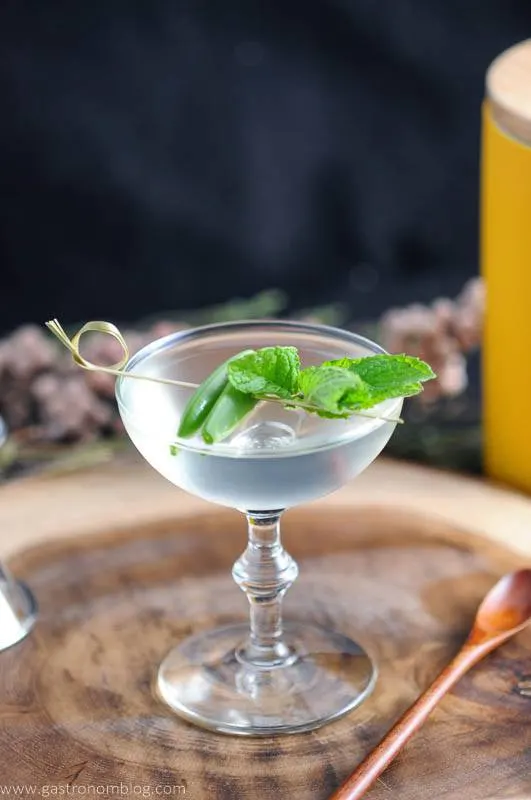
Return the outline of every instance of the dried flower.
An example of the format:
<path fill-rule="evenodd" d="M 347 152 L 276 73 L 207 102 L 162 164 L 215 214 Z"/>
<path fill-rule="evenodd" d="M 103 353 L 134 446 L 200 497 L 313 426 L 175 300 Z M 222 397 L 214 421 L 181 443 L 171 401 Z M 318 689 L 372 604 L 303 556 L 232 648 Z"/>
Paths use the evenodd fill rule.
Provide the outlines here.
<path fill-rule="evenodd" d="M 479 347 L 482 334 L 485 298 L 484 285 L 479 277 L 468 282 L 455 300 L 443 298 L 436 299 L 430 306 L 415 304 L 399 309 L 392 309 L 384 314 L 380 322 L 380 336 L 383 346 L 391 352 L 405 352 L 419 357 L 428 362 L 437 374 L 439 378 L 427 385 L 421 398 L 423 402 L 432 402 L 442 397 L 457 396 L 465 390 L 467 385 L 467 373 L 466 354 Z"/>

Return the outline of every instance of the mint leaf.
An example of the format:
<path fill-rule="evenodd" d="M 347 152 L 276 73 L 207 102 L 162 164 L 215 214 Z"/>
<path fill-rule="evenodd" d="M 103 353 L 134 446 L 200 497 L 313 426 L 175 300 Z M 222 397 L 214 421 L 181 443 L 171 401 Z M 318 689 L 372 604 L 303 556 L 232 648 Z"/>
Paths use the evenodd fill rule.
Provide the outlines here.
<path fill-rule="evenodd" d="M 435 374 L 429 365 L 416 357 L 404 355 L 383 355 L 379 355 L 353 359 L 345 358 L 324 363 L 328 366 L 345 369 L 360 377 L 370 387 L 373 403 L 377 404 L 387 399 L 412 396 L 422 391 L 422 382 L 433 379 Z"/>
<path fill-rule="evenodd" d="M 428 364 L 416 357 L 404 355 L 391 355 L 383 354 L 353 359 L 345 358 L 337 360 L 324 362 L 323 366 L 335 366 L 350 370 L 361 377 L 365 381 L 375 388 L 385 388 L 391 386 L 412 384 L 418 382 L 426 381 L 436 377 L 434 372 Z"/>
<path fill-rule="evenodd" d="M 228 378 L 231 384 L 238 390 L 244 393 L 260 396 L 271 395 L 284 399 L 289 399 L 297 392 L 300 369 L 300 361 L 297 348 L 289 346 L 282 347 L 266 347 L 230 361 L 228 365 Z"/>
<path fill-rule="evenodd" d="M 315 407 L 316 412 L 322 416 L 339 417 L 348 417 L 352 411 L 368 407 L 372 404 L 370 387 L 357 375 L 349 370 L 340 367 L 323 365 L 319 367 L 311 367 L 301 371 L 299 377 L 299 391 L 303 396 L 304 403 Z"/>

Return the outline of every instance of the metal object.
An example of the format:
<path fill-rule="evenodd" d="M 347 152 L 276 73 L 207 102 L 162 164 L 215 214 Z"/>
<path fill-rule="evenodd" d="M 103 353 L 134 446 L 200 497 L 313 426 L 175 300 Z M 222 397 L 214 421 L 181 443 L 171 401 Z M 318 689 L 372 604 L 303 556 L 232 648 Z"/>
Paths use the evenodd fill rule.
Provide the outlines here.
<path fill-rule="evenodd" d="M 5 565 L 0 561 L 0 652 L 16 644 L 26 637 L 35 624 L 37 616 L 37 608 L 35 600 L 29 589 L 22 583 L 15 580 Z M 7 440 L 7 427 L 0 416 L 0 450 Z"/>
<path fill-rule="evenodd" d="M 35 624 L 37 616 L 37 607 L 34 597 L 26 586 L 13 578 L 4 565 L 0 562 L 0 652 L 16 644 L 26 637 Z"/>

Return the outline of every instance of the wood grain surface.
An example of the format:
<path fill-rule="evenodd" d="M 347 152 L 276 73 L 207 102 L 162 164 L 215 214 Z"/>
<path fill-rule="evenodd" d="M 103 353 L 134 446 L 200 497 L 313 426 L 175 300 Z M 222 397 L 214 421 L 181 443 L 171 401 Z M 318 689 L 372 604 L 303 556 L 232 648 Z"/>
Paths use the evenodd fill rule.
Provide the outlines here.
<path fill-rule="evenodd" d="M 40 603 L 41 617 L 33 636 L 0 656 L 0 784 L 44 786 L 44 794 L 67 792 L 80 795 L 111 794 L 120 785 L 122 794 L 244 800 L 324 800 L 460 647 L 481 597 L 500 575 L 521 565 L 526 560 L 503 546 L 460 529 L 439 515 L 358 503 L 356 510 L 323 505 L 286 514 L 283 534 L 286 546 L 299 561 L 302 575 L 287 596 L 286 613 L 290 618 L 315 621 L 356 637 L 375 656 L 381 672 L 375 692 L 362 707 L 340 721 L 308 734 L 267 739 L 244 739 L 208 733 L 179 720 L 157 700 L 151 689 L 155 668 L 170 647 L 188 634 L 246 617 L 245 599 L 230 579 L 230 567 L 245 545 L 245 525 L 236 513 L 220 511 L 148 521 L 142 519 L 85 536 L 62 537 L 21 550 L 10 559 L 14 571 L 31 585 Z M 531 797 L 531 635 L 524 633 L 478 666 L 456 688 L 369 795 L 373 800 L 441 798 L 471 800 Z"/>

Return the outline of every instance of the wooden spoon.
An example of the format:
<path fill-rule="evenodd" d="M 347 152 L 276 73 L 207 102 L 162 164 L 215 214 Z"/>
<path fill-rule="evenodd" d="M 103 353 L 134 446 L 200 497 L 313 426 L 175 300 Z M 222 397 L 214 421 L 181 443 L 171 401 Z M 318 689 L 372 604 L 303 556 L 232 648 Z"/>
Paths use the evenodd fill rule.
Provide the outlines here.
<path fill-rule="evenodd" d="M 368 755 L 335 793 L 331 795 L 330 800 L 356 800 L 362 797 L 391 762 L 414 733 L 418 730 L 441 699 L 470 668 L 503 643 L 525 628 L 531 619 L 531 569 L 526 569 L 505 576 L 491 589 L 478 609 L 473 627 L 462 649 L 431 685 L 404 714 L 375 749 Z"/>

